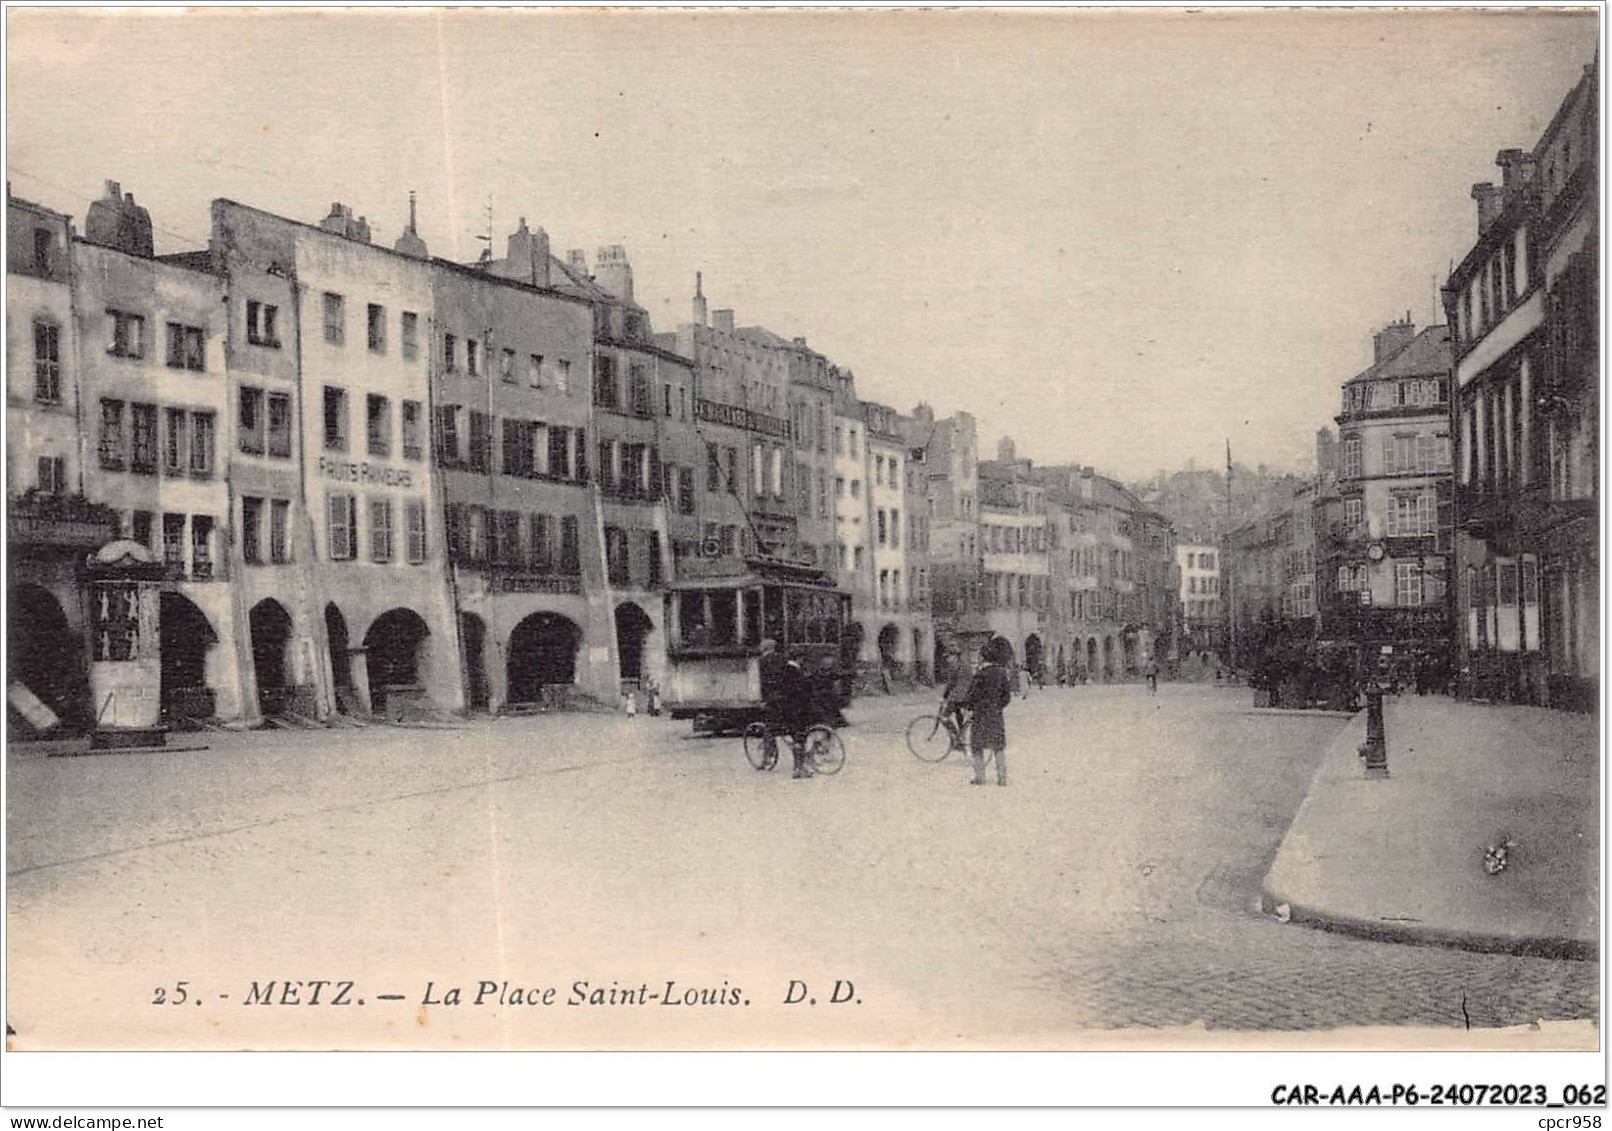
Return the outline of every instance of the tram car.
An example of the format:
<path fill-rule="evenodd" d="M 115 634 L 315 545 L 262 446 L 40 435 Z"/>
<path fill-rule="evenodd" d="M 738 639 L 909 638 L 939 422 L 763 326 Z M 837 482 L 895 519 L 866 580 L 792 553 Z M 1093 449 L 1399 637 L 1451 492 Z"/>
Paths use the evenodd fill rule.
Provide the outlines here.
<path fill-rule="evenodd" d="M 695 733 L 741 733 L 748 724 L 765 716 L 760 674 L 761 641 L 771 638 L 784 656 L 799 663 L 813 685 L 818 707 L 835 714 L 850 701 L 855 675 L 855 646 L 850 594 L 838 589 L 832 575 L 816 569 L 770 559 L 749 559 L 742 563 L 707 563 L 714 569 L 706 576 L 678 581 L 665 595 L 665 621 L 668 643 L 667 676 L 663 690 L 664 704 L 674 719 L 693 719 Z"/>

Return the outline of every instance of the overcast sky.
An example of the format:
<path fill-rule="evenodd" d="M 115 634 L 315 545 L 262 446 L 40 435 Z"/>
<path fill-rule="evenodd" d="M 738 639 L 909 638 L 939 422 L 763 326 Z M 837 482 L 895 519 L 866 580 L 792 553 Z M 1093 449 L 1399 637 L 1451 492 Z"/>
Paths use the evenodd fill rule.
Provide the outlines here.
<path fill-rule="evenodd" d="M 1307 467 L 1316 428 L 1331 421 L 1339 384 L 1369 363 L 1371 331 L 1408 310 L 1420 326 L 1434 317 L 1435 287 L 1476 236 L 1471 183 L 1496 178 L 1495 152 L 1532 144 L 1597 48 L 1594 15 L 1415 12 L 798 12 L 506 12 L 121 14 L 9 10 L 8 175 L 16 192 L 81 217 L 109 177 L 152 209 L 160 251 L 190 250 L 206 240 L 208 200 L 223 195 L 314 223 L 339 199 L 370 218 L 378 243 L 396 239 L 415 188 L 432 254 L 472 260 L 491 198 L 496 252 L 520 215 L 548 230 L 555 251 L 626 244 L 641 300 L 661 331 L 687 319 L 696 268 L 712 306 L 810 343 L 857 374 L 861 395 L 909 410 L 918 399 L 979 416 L 983 448 L 1007 431 L 1038 462 L 1079 461 L 1125 477 L 1222 460 L 1227 437 L 1239 462 Z"/>

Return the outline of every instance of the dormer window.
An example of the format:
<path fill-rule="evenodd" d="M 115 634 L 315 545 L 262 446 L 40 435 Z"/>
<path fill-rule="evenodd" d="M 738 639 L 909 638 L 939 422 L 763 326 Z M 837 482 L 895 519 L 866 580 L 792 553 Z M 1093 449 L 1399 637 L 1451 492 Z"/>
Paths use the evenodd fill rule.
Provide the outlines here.
<path fill-rule="evenodd" d="M 246 304 L 247 324 L 247 338 L 249 343 L 278 349 L 280 343 L 277 336 L 277 306 L 255 300 L 248 300 Z"/>
<path fill-rule="evenodd" d="M 144 354 L 144 318 L 140 315 L 114 310 L 107 310 L 107 315 L 110 323 L 111 339 L 108 352 L 116 356 L 131 358 L 142 358 Z"/>
<path fill-rule="evenodd" d="M 33 251 L 33 262 L 35 271 L 42 275 L 48 274 L 54 249 L 54 235 L 49 229 L 38 228 L 34 230 Z"/>

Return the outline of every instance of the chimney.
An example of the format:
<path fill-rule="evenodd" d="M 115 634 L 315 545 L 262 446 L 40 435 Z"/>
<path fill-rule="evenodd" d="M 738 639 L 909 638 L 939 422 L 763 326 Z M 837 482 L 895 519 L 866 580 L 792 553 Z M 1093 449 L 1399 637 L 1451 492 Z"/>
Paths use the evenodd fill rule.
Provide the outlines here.
<path fill-rule="evenodd" d="M 1374 335 L 1374 365 L 1379 364 L 1391 358 L 1403 350 L 1415 338 L 1416 330 L 1408 311 L 1404 320 L 1390 323 L 1382 330 Z"/>
<path fill-rule="evenodd" d="M 1315 433 L 1315 449 L 1317 473 L 1322 476 L 1326 476 L 1335 471 L 1337 443 L 1336 437 L 1329 427 L 1322 427 Z"/>
<path fill-rule="evenodd" d="M 735 327 L 735 313 L 733 309 L 719 309 L 713 312 L 712 328 L 722 333 L 733 334 Z"/>
<path fill-rule="evenodd" d="M 144 258 L 150 258 L 154 255 L 153 230 L 148 210 L 136 204 L 133 193 L 123 194 L 119 182 L 106 180 L 104 197 L 90 204 L 85 217 L 85 240 Z"/>
<path fill-rule="evenodd" d="M 1495 163 L 1502 169 L 1502 188 L 1508 201 L 1522 192 L 1524 188 L 1533 181 L 1537 165 L 1532 154 L 1520 149 L 1505 149 L 1496 154 Z"/>
<path fill-rule="evenodd" d="M 580 249 L 570 249 L 567 253 L 567 265 L 581 273 L 584 278 L 590 278 L 584 252 Z"/>
<path fill-rule="evenodd" d="M 409 217 L 407 227 L 394 246 L 394 250 L 412 257 L 422 259 L 428 258 L 427 246 L 417 233 L 417 217 L 416 194 L 412 189 L 409 194 Z"/>
<path fill-rule="evenodd" d="M 696 271 L 696 289 L 692 304 L 692 317 L 695 324 L 703 327 L 707 325 L 708 320 L 707 303 L 703 291 L 703 283 L 702 272 Z"/>
<path fill-rule="evenodd" d="M 1470 195 L 1478 204 L 1478 229 L 1480 237 L 1485 233 L 1502 211 L 1505 199 L 1503 190 L 1489 181 L 1472 185 Z"/>
<path fill-rule="evenodd" d="M 351 208 L 339 202 L 332 202 L 330 213 L 321 221 L 319 227 L 344 237 L 368 243 L 370 239 L 370 229 L 364 217 L 354 218 Z"/>
<path fill-rule="evenodd" d="M 1013 463 L 1016 459 L 1016 446 L 1011 436 L 1003 436 L 998 445 L 998 460 L 1005 463 Z"/>
<path fill-rule="evenodd" d="M 807 339 L 803 336 L 797 336 L 792 339 L 794 345 L 803 349 L 807 348 Z"/>
<path fill-rule="evenodd" d="M 535 233 L 528 229 L 526 218 L 521 216 L 516 230 L 507 237 L 505 261 L 494 264 L 493 271 L 500 276 L 539 286 L 548 286 L 550 281 L 549 268 L 549 249 L 547 233 L 540 227 Z"/>
<path fill-rule="evenodd" d="M 634 304 L 632 269 L 623 245 L 615 244 L 599 248 L 595 265 L 595 281 L 624 304 Z"/>

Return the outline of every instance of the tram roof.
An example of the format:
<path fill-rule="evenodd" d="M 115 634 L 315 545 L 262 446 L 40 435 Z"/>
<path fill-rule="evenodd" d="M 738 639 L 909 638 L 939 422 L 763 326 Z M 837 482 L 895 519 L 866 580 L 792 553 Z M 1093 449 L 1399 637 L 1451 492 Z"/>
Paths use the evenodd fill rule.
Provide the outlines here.
<path fill-rule="evenodd" d="M 738 588 L 762 584 L 785 584 L 839 592 L 832 574 L 816 568 L 778 559 L 764 558 L 746 558 L 740 566 L 731 559 L 705 560 L 696 559 L 695 563 L 683 563 L 706 575 L 680 578 L 670 587 L 674 591 L 706 590 Z"/>

